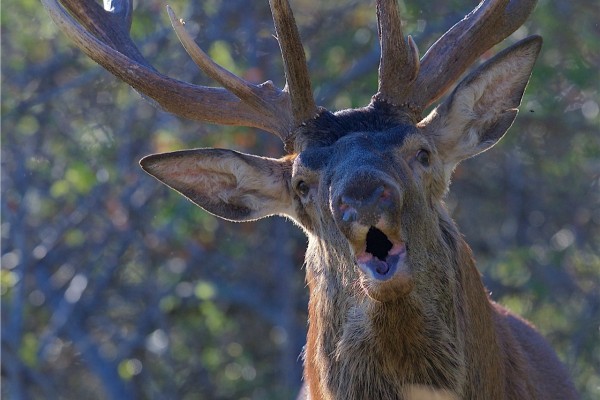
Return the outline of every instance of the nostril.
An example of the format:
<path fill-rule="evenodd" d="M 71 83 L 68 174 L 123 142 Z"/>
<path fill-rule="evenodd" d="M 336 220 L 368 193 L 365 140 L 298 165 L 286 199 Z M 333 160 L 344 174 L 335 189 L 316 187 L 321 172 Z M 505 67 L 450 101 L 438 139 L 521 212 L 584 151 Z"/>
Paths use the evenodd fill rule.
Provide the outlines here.
<path fill-rule="evenodd" d="M 373 185 L 368 182 L 364 185 L 353 185 L 348 188 L 338 197 L 337 204 L 337 215 L 341 222 L 346 224 L 360 221 L 362 225 L 375 225 L 381 216 L 392 206 L 393 200 L 393 190 L 386 185 L 379 183 L 379 185 Z"/>
<path fill-rule="evenodd" d="M 382 186 L 381 189 L 382 189 L 379 196 L 379 201 L 382 202 L 391 201 L 392 197 L 392 193 L 390 189 Z"/>
<path fill-rule="evenodd" d="M 339 209 L 341 213 L 341 217 L 344 222 L 354 222 L 358 219 L 358 214 L 357 210 L 353 207 L 352 207 L 345 202 L 340 205 Z"/>

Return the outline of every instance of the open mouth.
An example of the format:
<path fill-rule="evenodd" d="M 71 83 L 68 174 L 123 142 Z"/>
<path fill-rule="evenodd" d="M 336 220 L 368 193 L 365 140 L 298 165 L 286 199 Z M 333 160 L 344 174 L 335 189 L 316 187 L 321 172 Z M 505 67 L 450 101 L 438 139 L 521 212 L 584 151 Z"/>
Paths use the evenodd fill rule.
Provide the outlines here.
<path fill-rule="evenodd" d="M 406 252 L 406 248 L 404 242 L 391 240 L 386 234 L 377 228 L 372 226 L 369 230 L 366 236 L 366 246 L 364 251 L 356 256 L 358 264 L 362 271 L 372 278 L 379 280 L 386 280 L 393 276 L 398 268 L 399 264 L 403 262 Z"/>

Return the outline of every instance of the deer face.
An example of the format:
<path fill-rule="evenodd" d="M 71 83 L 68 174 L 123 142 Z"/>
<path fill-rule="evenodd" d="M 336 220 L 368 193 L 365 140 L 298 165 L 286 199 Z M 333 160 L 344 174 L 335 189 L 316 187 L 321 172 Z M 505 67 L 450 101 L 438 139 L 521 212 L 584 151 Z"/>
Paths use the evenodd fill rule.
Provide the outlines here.
<path fill-rule="evenodd" d="M 387 301 L 409 293 L 413 286 L 410 264 L 411 253 L 419 248 L 411 242 L 409 230 L 405 229 L 403 222 L 415 217 L 403 217 L 404 213 L 418 213 L 413 204 L 406 205 L 416 197 L 423 199 L 440 194 L 432 191 L 434 178 L 442 179 L 439 166 L 433 161 L 434 145 L 414 125 L 400 124 L 387 129 L 368 131 L 349 132 L 331 144 L 305 148 L 293 161 L 291 181 L 296 217 L 309 235 L 326 242 L 325 248 L 337 247 L 336 256 L 343 259 L 331 262 L 335 268 L 350 268 L 356 271 L 337 271 L 346 275 L 358 275 L 362 289 L 374 300 Z M 351 120 L 354 116 L 345 114 L 342 118 Z M 346 121 L 340 125 L 349 125 Z"/>

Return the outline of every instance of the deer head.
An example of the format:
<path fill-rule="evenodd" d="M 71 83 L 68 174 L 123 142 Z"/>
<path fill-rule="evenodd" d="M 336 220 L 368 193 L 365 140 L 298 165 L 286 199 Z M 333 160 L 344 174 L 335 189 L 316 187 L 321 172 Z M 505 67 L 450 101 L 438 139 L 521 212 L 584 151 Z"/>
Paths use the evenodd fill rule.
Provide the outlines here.
<path fill-rule="evenodd" d="M 167 111 L 200 121 L 256 127 L 277 135 L 284 143 L 288 154 L 277 160 L 223 149 L 197 149 L 147 156 L 140 162 L 143 169 L 210 213 L 231 221 L 250 221 L 273 215 L 287 216 L 307 233 L 306 273 L 310 291 L 310 328 L 305 357 L 307 377 L 312 398 L 395 398 L 421 392 L 418 385 L 437 388 L 449 398 L 468 397 L 477 391 L 464 382 L 489 379 L 487 363 L 474 358 L 467 345 L 472 339 L 471 327 L 490 317 L 491 308 L 470 257 L 470 253 L 442 204 L 453 170 L 460 161 L 487 150 L 499 141 L 513 122 L 542 42 L 539 36 L 529 37 L 496 55 L 466 76 L 440 104 L 424 118 L 423 111 L 443 96 L 468 67 L 486 51 L 517 29 L 530 13 L 536 1 L 485 0 L 445 34 L 421 58 L 412 37 L 404 38 L 395 0 L 376 0 L 380 46 L 379 87 L 370 104 L 362 108 L 331 112 L 315 104 L 300 37 L 288 1 L 270 0 L 270 4 L 284 63 L 286 86 L 280 90 L 269 81 L 255 86 L 216 65 L 193 41 L 169 7 L 171 23 L 185 48 L 201 69 L 224 87 L 214 88 L 192 85 L 163 76 L 146 61 L 129 38 L 132 3 L 110 2 L 103 11 L 94 1 L 64 0 L 42 0 L 57 23 L 89 56 Z M 476 330 L 484 343 L 495 343 L 491 327 Z"/>
<path fill-rule="evenodd" d="M 476 30 L 485 39 L 491 32 L 484 19 L 509 18 L 499 16 L 505 6 L 502 2 L 483 3 L 471 16 L 475 21 L 463 20 L 431 48 L 421 63 L 413 39 L 403 40 L 395 1 L 378 1 L 377 8 L 382 52 L 379 74 L 379 89 L 367 107 L 333 112 L 314 105 L 304 62 L 296 64 L 303 54 L 287 3 L 271 2 L 272 9 L 286 68 L 287 85 L 279 96 L 289 95 L 291 112 L 283 115 L 273 113 L 279 120 L 268 125 L 280 127 L 291 123 L 286 130 L 277 129 L 275 133 L 283 139 L 289 154 L 279 160 L 218 149 L 196 149 L 148 156 L 140 161 L 143 169 L 212 214 L 233 221 L 249 221 L 272 215 L 284 215 L 298 223 L 311 239 L 307 256 L 308 274 L 324 272 L 340 283 L 360 281 L 360 288 L 350 287 L 345 290 L 349 296 L 363 298 L 365 294 L 375 302 L 385 302 L 409 295 L 422 278 L 429 285 L 430 273 L 426 265 L 439 228 L 439 220 L 446 218 L 442 203 L 453 170 L 460 161 L 486 150 L 498 142 L 512 123 L 541 45 L 541 38 L 533 36 L 500 53 L 466 77 L 445 101 L 423 119 L 420 113 L 453 82 L 447 75 L 459 76 L 469 63 L 458 66 L 433 55 L 445 51 L 451 36 L 467 36 L 466 29 Z M 170 11 L 175 28 L 188 52 L 209 71 L 218 70 L 190 40 Z M 468 59 L 476 57 L 470 47 L 466 47 Z M 250 92 L 255 88 L 245 82 L 241 87 Z M 260 89 L 275 90 L 268 81 Z M 440 75 L 431 76 L 435 62 Z M 454 63 L 458 53 L 449 56 Z"/>

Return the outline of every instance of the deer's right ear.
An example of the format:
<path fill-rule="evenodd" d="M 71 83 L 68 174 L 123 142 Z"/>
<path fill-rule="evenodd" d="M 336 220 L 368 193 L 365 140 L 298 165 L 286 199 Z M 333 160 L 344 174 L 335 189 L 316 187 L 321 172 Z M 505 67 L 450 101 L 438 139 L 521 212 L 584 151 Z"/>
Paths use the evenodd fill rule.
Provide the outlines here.
<path fill-rule="evenodd" d="M 234 221 L 251 221 L 275 214 L 293 216 L 292 198 L 289 187 L 289 176 L 291 169 L 291 161 L 285 158 L 280 160 L 245 154 L 230 150 L 206 148 L 202 149 L 186 150 L 147 156 L 140 161 L 140 165 L 145 171 L 207 211 L 219 217 Z"/>

